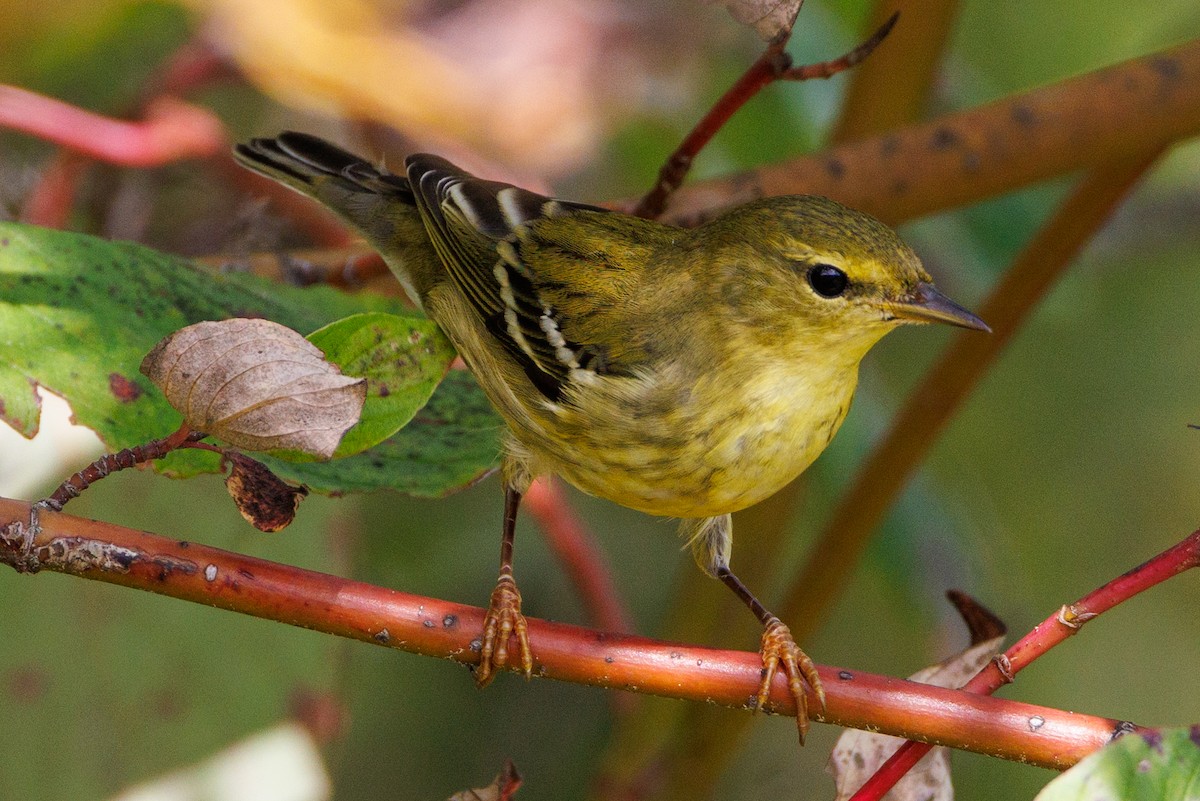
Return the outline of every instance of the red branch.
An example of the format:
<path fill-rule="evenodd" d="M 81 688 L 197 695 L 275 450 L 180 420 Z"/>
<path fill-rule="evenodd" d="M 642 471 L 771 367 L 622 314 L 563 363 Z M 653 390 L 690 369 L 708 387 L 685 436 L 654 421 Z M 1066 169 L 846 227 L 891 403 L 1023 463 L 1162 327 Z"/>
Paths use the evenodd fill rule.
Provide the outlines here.
<path fill-rule="evenodd" d="M 26 198 L 22 208 L 20 218 L 22 222 L 52 228 L 64 228 L 70 217 L 78 184 L 91 162 L 76 151 L 59 150 L 48 162 Z"/>
<path fill-rule="evenodd" d="M 578 590 L 590 620 L 595 626 L 609 631 L 626 633 L 634 631 L 633 620 L 624 605 L 603 556 L 597 547 L 594 538 L 571 507 L 562 486 L 552 481 L 540 480 L 533 483 L 523 499 L 523 504 L 539 524 L 547 541 Z"/>
<path fill-rule="evenodd" d="M 124 166 L 141 167 L 157 166 L 181 159 L 212 156 L 228 147 L 223 125 L 211 111 L 170 97 L 159 98 L 147 107 L 144 121 L 137 122 L 117 120 L 87 111 L 67 103 L 16 87 L 0 85 L 0 125 L 30 134 L 99 160 Z"/>
<path fill-rule="evenodd" d="M 862 62 L 887 36 L 898 19 L 898 12 L 890 17 L 869 39 L 839 58 L 810 65 L 793 66 L 790 55 L 784 50 L 791 36 L 790 28 L 774 38 L 763 53 L 719 99 L 693 128 L 661 168 L 655 186 L 640 200 L 631 213 L 640 217 L 655 218 L 662 213 L 668 198 L 681 184 L 691 167 L 693 160 L 733 115 L 763 88 L 778 80 L 802 81 L 812 79 L 827 79 Z"/>
<path fill-rule="evenodd" d="M 1003 654 L 997 657 L 962 687 L 962 691 L 989 695 L 1013 680 L 1018 673 L 1048 651 L 1078 632 L 1082 625 L 1136 595 L 1182 572 L 1200 565 L 1200 529 L 1179 543 L 1136 568 L 1104 585 L 1073 604 L 1064 607 L 1048 617 Z M 851 801 L 867 801 L 881 798 L 932 748 L 927 743 L 910 742 L 903 744 L 853 796 Z"/>
<path fill-rule="evenodd" d="M 136 588 L 367 642 L 475 664 L 483 609 L 413 595 L 60 513 L 37 511 L 26 502 L 0 498 L 0 561 L 26 572 L 47 569 Z M 829 701 L 822 722 L 873 730 L 1059 769 L 1069 766 L 1107 742 L 1124 724 L 1111 720 L 919 684 L 900 679 L 821 666 Z M 750 709 L 760 679 L 761 659 L 758 654 L 660 642 L 638 636 L 614 634 L 529 618 L 538 677 Z M 792 715 L 796 710 L 782 674 L 773 687 L 767 711 Z"/>

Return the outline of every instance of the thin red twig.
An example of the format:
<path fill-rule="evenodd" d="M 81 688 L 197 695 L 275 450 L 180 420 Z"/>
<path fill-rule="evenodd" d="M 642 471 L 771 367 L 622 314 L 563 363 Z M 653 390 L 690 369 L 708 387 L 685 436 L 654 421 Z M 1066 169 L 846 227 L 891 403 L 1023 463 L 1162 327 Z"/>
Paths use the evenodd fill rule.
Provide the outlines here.
<path fill-rule="evenodd" d="M 113 473 L 150 461 L 162 458 L 172 451 L 190 444 L 195 447 L 217 450 L 216 447 L 194 442 L 206 435 L 201 432 L 193 431 L 185 424 L 170 435 L 112 453 L 105 454 L 61 483 L 55 491 L 39 503 L 42 507 L 59 512 L 68 502 L 78 496 L 91 485 Z"/>
<path fill-rule="evenodd" d="M 661 214 L 669 197 L 681 184 L 697 155 L 738 110 L 764 87 L 777 80 L 805 80 L 817 78 L 828 78 L 861 62 L 886 38 L 899 16 L 898 12 L 890 17 L 869 39 L 841 57 L 811 65 L 793 66 L 791 57 L 785 50 L 791 35 L 791 29 L 783 31 L 770 42 L 764 52 L 718 100 L 687 135 L 661 168 L 655 186 L 640 200 L 631 213 L 645 218 L 656 218 Z"/>
<path fill-rule="evenodd" d="M 63 149 L 52 158 L 28 196 L 21 215 L 23 221 L 57 229 L 66 226 L 75 201 L 76 190 L 92 158 L 130 166 L 155 166 L 179 159 L 210 155 L 225 147 L 224 128 L 217 118 L 205 109 L 185 104 L 176 97 L 220 78 L 237 74 L 224 59 L 203 41 L 196 40 L 181 46 L 149 80 L 129 116 L 145 118 L 141 123 L 113 120 L 22 89 L 0 86 L 0 123 L 62 145 Z"/>
<path fill-rule="evenodd" d="M 882 42 L 890 33 L 901 15 L 897 10 L 866 40 L 850 51 L 837 58 L 817 63 L 790 68 L 779 76 L 780 80 L 800 81 L 814 79 L 826 79 L 856 66 L 865 60 Z"/>
<path fill-rule="evenodd" d="M 1017 674 L 1051 649 L 1077 633 L 1082 625 L 1121 603 L 1166 580 L 1200 564 L 1200 529 L 1182 541 L 1141 565 L 1100 587 L 1073 604 L 1064 606 L 1049 616 L 1003 654 L 997 657 L 961 688 L 965 692 L 989 695 L 1004 685 L 1012 682 Z M 850 801 L 878 801 L 932 748 L 928 744 L 909 741 L 903 744 L 855 794 Z"/>
<path fill-rule="evenodd" d="M 567 497 L 561 486 L 551 481 L 537 480 L 523 498 L 523 505 L 537 521 L 548 543 L 560 561 L 578 591 L 591 623 L 599 628 L 615 632 L 628 633 L 634 631 L 633 620 L 624 605 L 603 555 L 595 544 L 594 537 L 571 507 Z"/>

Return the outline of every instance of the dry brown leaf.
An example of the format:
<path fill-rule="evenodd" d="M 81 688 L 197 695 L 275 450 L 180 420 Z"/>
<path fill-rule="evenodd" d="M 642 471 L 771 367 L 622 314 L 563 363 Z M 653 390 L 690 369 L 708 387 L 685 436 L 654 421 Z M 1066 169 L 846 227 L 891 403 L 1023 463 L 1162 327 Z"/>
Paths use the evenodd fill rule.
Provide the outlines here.
<path fill-rule="evenodd" d="M 719 2 L 726 7 L 737 22 L 754 28 L 763 41 L 770 41 L 782 32 L 791 30 L 804 0 L 710 0 L 710 2 Z"/>
<path fill-rule="evenodd" d="M 246 450 L 290 450 L 330 459 L 343 434 L 359 419 L 366 394 L 366 380 L 341 375 L 337 366 L 326 361 L 322 352 L 293 330 L 265 319 L 239 319 L 194 324 L 165 338 L 145 357 L 140 368 L 164 393 L 171 404 L 183 414 L 186 424 Z"/>
<path fill-rule="evenodd" d="M 300 502 L 309 493 L 306 487 L 292 485 L 282 480 L 263 464 L 242 454 L 230 451 L 224 454 L 231 464 L 231 472 L 225 482 L 227 489 L 245 520 L 258 529 L 265 532 L 275 532 L 283 529 L 293 521 Z"/>
<path fill-rule="evenodd" d="M 522 779 L 511 760 L 506 760 L 504 767 L 489 786 L 482 788 L 464 790 L 451 796 L 447 801 L 510 801 L 521 785 Z"/>
<path fill-rule="evenodd" d="M 849 729 L 840 736 L 830 758 L 827 770 L 834 776 L 838 801 L 849 799 L 906 740 L 901 738 Z M 884 796 L 885 801 L 952 801 L 954 796 L 947 749 L 939 747 L 933 749 Z M 942 662 L 923 669 L 909 677 L 913 681 L 940 687 L 957 689 L 977 673 L 999 650 L 1003 637 L 998 637 L 973 646 Z"/>

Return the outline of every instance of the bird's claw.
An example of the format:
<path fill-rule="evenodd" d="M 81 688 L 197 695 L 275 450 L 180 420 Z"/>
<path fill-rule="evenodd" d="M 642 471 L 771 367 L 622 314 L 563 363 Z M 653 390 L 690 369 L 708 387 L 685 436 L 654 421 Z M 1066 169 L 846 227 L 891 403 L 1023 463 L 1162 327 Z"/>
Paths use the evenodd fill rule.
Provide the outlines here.
<path fill-rule="evenodd" d="M 532 675 L 533 661 L 528 637 L 526 620 L 521 612 L 521 595 L 511 574 L 502 572 L 493 591 L 485 618 L 481 644 L 480 662 L 475 671 L 475 681 L 480 688 L 486 687 L 494 677 L 496 672 L 508 663 L 508 646 L 511 635 L 516 634 L 520 654 L 521 668 L 527 680 Z"/>
<path fill-rule="evenodd" d="M 823 713 L 825 709 L 825 695 L 822 683 L 812 660 L 798 647 L 788 627 L 773 615 L 767 622 L 763 632 L 760 650 L 763 661 L 762 679 L 756 700 L 755 711 L 760 711 L 767 702 L 775 674 L 781 665 L 788 680 L 789 689 L 795 701 L 797 713 L 796 717 L 800 742 L 803 743 L 809 727 L 808 706 L 808 697 L 804 687 L 805 681 L 815 694 L 819 713 Z"/>

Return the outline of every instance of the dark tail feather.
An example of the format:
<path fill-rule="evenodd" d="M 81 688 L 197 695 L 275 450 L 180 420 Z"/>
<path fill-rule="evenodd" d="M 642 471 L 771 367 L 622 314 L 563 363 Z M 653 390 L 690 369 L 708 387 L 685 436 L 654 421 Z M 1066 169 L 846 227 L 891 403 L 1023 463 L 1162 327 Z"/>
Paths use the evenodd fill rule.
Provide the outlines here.
<path fill-rule="evenodd" d="M 387 196 L 411 206 L 413 195 L 407 179 L 372 165 L 360 157 L 314 135 L 288 131 L 275 138 L 257 138 L 234 147 L 235 160 L 251 169 L 280 181 L 302 193 L 312 196 L 343 212 L 323 191 L 329 183 L 344 192 L 365 192 Z"/>
<path fill-rule="evenodd" d="M 242 165 L 316 200 L 336 213 L 365 236 L 377 248 L 390 255 L 398 245 L 424 237 L 408 178 L 396 175 L 318 137 L 298 132 L 285 132 L 274 138 L 257 138 L 235 146 L 234 157 Z"/>

